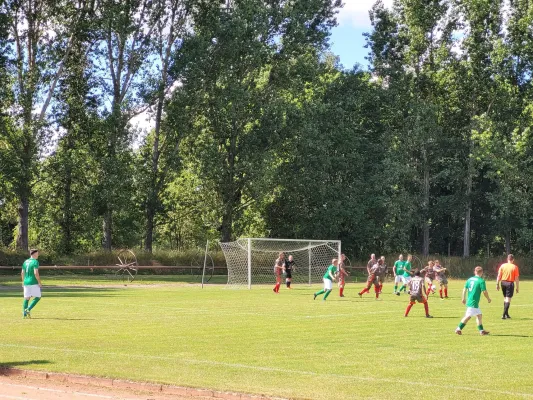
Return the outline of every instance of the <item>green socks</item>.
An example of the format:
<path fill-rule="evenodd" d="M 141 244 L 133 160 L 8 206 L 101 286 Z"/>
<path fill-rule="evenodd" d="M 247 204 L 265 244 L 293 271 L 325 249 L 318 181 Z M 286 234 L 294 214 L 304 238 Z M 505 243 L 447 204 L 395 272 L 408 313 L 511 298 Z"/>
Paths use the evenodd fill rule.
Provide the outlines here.
<path fill-rule="evenodd" d="M 461 331 L 465 326 L 467 324 L 465 324 L 461 322 L 460 322 L 458 326 Z"/>
<path fill-rule="evenodd" d="M 399 291 L 402 292 L 400 291 L 405 290 L 405 285 L 403 285 L 401 286 Z"/>
<path fill-rule="evenodd" d="M 321 294 L 325 293 L 325 290 L 321 290 L 321 291 L 315 293 L 315 296 L 321 295 Z"/>
<path fill-rule="evenodd" d="M 483 325 L 478 325 L 477 327 L 479 331 L 485 330 L 483 328 Z"/>
<path fill-rule="evenodd" d="M 30 305 L 28 309 L 29 310 L 33 309 L 38 302 L 39 302 L 41 298 L 39 296 L 38 298 L 34 298 Z"/>
<path fill-rule="evenodd" d="M 323 300 L 326 300 L 329 295 L 332 291 L 333 290 L 327 290 L 324 296 Z"/>
<path fill-rule="evenodd" d="M 24 298 L 23 305 L 23 311 L 25 311 L 28 307 L 29 300 L 25 299 Z"/>
<path fill-rule="evenodd" d="M 398 286 L 396 284 L 394 287 L 394 292 L 398 292 L 397 291 Z"/>

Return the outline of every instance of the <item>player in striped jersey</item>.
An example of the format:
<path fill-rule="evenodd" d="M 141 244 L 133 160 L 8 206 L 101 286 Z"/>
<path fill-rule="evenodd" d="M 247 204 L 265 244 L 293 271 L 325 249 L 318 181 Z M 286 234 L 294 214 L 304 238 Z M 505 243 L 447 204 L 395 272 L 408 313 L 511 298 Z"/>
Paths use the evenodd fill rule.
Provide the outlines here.
<path fill-rule="evenodd" d="M 425 310 L 426 318 L 433 318 L 429 314 L 429 310 L 427 300 L 424 296 L 425 290 L 426 290 L 424 280 L 420 275 L 420 271 L 416 269 L 412 278 L 409 282 L 408 285 L 410 293 L 410 302 L 405 312 L 404 316 L 407 317 L 413 305 L 417 302 L 423 304 Z"/>

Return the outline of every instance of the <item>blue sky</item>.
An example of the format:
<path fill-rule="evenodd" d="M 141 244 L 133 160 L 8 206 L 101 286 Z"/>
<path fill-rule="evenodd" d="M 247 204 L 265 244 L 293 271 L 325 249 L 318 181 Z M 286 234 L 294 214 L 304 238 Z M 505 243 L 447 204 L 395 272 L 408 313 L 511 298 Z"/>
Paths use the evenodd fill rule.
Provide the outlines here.
<path fill-rule="evenodd" d="M 333 29 L 330 40 L 332 52 L 339 56 L 341 62 L 345 68 L 350 69 L 358 62 L 365 70 L 368 66 L 368 62 L 365 59 L 369 50 L 364 48 L 366 43 L 362 33 L 371 32 L 371 27 L 368 12 L 376 0 L 343 0 L 344 6 L 339 12 L 338 17 L 338 26 Z M 392 5 L 392 0 L 383 0 L 384 4 L 389 7 Z"/>

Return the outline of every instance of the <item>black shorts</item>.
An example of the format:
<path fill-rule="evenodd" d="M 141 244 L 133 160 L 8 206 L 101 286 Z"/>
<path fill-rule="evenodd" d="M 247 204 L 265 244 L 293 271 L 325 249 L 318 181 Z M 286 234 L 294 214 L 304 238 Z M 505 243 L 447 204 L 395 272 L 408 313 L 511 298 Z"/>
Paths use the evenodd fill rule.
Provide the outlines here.
<path fill-rule="evenodd" d="M 514 293 L 514 282 L 504 281 L 501 282 L 501 286 L 502 292 L 504 297 L 511 298 L 513 297 Z"/>
<path fill-rule="evenodd" d="M 285 276 L 286 274 L 286 278 L 292 278 L 292 271 L 286 271 Z"/>

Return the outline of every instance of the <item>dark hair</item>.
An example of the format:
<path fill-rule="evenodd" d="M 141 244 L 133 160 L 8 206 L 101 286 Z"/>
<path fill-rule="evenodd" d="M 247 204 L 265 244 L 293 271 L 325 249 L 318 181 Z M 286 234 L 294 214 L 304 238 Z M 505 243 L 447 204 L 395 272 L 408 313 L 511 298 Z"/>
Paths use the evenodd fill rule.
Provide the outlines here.
<path fill-rule="evenodd" d="M 37 249 L 31 249 L 30 251 L 30 255 L 32 255 L 40 251 Z"/>
<path fill-rule="evenodd" d="M 415 269 L 414 272 L 415 276 L 420 276 L 420 271 L 417 269 Z"/>
<path fill-rule="evenodd" d="M 510 261 L 514 260 L 514 258 L 513 254 L 509 254 L 507 257 L 508 261 Z"/>

